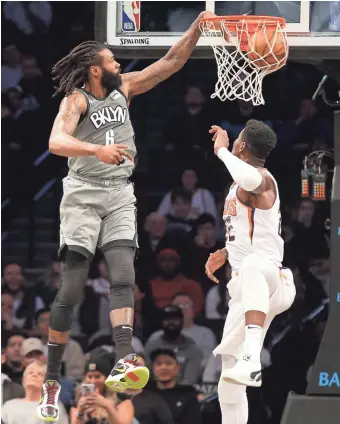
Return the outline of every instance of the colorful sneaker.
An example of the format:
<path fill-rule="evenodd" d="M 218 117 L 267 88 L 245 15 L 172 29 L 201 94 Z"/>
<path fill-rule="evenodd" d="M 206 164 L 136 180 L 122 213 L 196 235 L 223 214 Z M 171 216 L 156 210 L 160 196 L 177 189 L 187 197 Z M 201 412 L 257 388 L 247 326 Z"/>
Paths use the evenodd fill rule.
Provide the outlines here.
<path fill-rule="evenodd" d="M 43 421 L 54 422 L 58 421 L 59 417 L 59 411 L 58 400 L 61 388 L 60 384 L 54 380 L 47 380 L 43 385 L 42 390 L 42 394 L 41 398 L 40 403 L 37 409 L 38 417 Z"/>
<path fill-rule="evenodd" d="M 105 384 L 112 390 L 118 392 L 123 392 L 129 389 L 137 390 L 145 387 L 149 379 L 149 370 L 144 366 L 136 366 L 137 355 L 133 353 L 118 361 L 107 378 Z"/>

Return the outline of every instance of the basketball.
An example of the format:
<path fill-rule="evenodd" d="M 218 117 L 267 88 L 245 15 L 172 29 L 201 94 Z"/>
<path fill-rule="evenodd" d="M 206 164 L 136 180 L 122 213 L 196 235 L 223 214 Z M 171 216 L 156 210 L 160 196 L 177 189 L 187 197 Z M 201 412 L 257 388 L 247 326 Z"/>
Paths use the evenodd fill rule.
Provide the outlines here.
<path fill-rule="evenodd" d="M 283 34 L 275 29 L 276 30 L 263 30 L 256 32 L 250 37 L 249 41 L 247 57 L 252 61 L 255 66 L 261 69 L 266 69 L 271 71 L 276 70 L 281 67 L 286 63 L 287 53 L 288 48 L 286 40 Z"/>

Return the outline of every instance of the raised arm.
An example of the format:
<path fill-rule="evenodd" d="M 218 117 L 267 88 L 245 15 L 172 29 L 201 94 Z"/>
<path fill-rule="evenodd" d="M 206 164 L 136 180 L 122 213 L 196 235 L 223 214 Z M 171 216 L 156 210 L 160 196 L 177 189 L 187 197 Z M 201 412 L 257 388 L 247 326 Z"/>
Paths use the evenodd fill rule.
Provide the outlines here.
<path fill-rule="evenodd" d="M 123 74 L 122 77 L 124 86 L 129 98 L 148 91 L 180 70 L 188 60 L 201 35 L 199 27 L 199 22 L 201 18 L 206 18 L 210 16 L 216 16 L 212 13 L 206 11 L 201 13 L 182 37 L 168 52 L 165 56 L 142 71 Z"/>
<path fill-rule="evenodd" d="M 54 122 L 49 141 L 49 150 L 54 154 L 67 157 L 91 156 L 95 156 L 97 150 L 99 146 L 91 144 L 92 143 L 83 142 L 72 136 L 79 122 L 81 115 L 86 113 L 87 107 L 86 99 L 82 93 L 76 91 L 69 96 L 64 98 L 60 106 L 59 112 Z"/>

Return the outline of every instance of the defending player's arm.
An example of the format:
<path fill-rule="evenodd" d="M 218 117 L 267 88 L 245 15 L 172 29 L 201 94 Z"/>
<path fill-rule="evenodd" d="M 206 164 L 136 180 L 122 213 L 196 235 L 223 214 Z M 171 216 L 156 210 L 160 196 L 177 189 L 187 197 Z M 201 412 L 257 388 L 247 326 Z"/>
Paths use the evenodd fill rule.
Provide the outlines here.
<path fill-rule="evenodd" d="M 123 155 L 133 160 L 130 154 L 123 150 L 129 147 L 125 145 L 118 145 L 102 146 L 84 142 L 72 136 L 79 122 L 81 116 L 85 114 L 87 109 L 87 104 L 84 95 L 76 91 L 69 96 L 64 98 L 60 106 L 59 112 L 54 122 L 49 141 L 49 149 L 51 153 L 61 156 L 68 157 L 91 156 L 97 156 L 102 162 L 110 164 L 119 164 Z"/>
<path fill-rule="evenodd" d="M 136 95 L 141 94 L 148 91 L 177 72 L 182 68 L 189 58 L 200 37 L 201 33 L 199 27 L 200 19 L 215 16 L 213 13 L 205 11 L 200 14 L 181 38 L 168 52 L 165 56 L 140 72 L 134 72 L 121 75 L 129 98 Z"/>
<path fill-rule="evenodd" d="M 218 284 L 220 282 L 219 281 L 213 274 L 220 268 L 225 264 L 228 258 L 228 253 L 225 247 L 224 249 L 220 249 L 215 252 L 210 254 L 205 266 L 205 272 L 209 279 Z"/>
<path fill-rule="evenodd" d="M 235 156 L 228 150 L 229 140 L 227 132 L 218 126 L 214 125 L 209 132 L 214 134 L 213 139 L 214 143 L 214 149 L 215 153 L 225 165 L 230 173 L 235 183 L 239 185 L 245 191 L 255 194 L 261 194 L 267 189 L 267 178 L 261 174 L 258 169 L 241 160 Z"/>

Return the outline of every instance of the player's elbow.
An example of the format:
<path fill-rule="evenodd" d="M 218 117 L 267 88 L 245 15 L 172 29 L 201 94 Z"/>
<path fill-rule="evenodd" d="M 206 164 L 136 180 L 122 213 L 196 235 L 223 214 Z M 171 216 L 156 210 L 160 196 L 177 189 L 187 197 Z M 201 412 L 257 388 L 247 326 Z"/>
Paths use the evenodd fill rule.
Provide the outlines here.
<path fill-rule="evenodd" d="M 50 139 L 49 140 L 49 152 L 53 154 L 58 154 L 60 149 L 60 144 L 57 137 L 51 135 Z"/>

